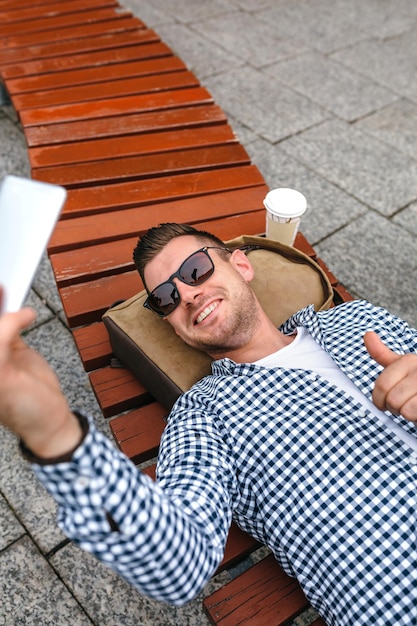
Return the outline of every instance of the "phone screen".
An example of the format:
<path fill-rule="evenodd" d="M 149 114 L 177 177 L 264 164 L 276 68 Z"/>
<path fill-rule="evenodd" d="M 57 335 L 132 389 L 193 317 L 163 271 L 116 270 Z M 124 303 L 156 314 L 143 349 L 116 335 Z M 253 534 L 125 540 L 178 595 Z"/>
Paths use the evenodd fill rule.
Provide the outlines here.
<path fill-rule="evenodd" d="M 0 285 L 4 290 L 2 312 L 11 312 L 19 310 L 24 303 L 40 261 L 64 204 L 66 197 L 66 191 L 63 187 L 16 176 L 8 175 L 0 181 Z"/>

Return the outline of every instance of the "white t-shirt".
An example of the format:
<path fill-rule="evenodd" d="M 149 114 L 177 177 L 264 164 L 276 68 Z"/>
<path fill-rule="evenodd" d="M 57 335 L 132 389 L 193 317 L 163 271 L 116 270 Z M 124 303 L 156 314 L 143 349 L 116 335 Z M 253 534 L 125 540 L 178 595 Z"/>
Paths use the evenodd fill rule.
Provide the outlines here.
<path fill-rule="evenodd" d="M 374 405 L 339 368 L 328 353 L 324 351 L 321 347 L 311 336 L 307 329 L 303 327 L 299 327 L 295 338 L 291 343 L 277 351 L 255 362 L 257 364 L 268 368 L 281 367 L 288 369 L 301 369 L 313 371 L 344 391 L 360 403 L 380 420 L 404 442 L 417 451 L 417 440 L 405 431 L 388 416 Z"/>

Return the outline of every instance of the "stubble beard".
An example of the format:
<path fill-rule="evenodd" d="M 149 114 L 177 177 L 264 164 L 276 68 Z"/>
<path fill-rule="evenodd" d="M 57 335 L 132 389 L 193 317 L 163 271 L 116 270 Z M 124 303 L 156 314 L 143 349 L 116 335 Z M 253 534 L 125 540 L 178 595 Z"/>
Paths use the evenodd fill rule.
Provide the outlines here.
<path fill-rule="evenodd" d="M 241 288 L 232 301 L 231 313 L 220 329 L 213 328 L 208 338 L 190 337 L 185 340 L 190 346 L 208 354 L 214 358 L 220 358 L 246 345 L 254 334 L 258 322 L 257 313 L 256 299 L 252 290 L 246 282 L 242 280 L 242 284 Z"/>

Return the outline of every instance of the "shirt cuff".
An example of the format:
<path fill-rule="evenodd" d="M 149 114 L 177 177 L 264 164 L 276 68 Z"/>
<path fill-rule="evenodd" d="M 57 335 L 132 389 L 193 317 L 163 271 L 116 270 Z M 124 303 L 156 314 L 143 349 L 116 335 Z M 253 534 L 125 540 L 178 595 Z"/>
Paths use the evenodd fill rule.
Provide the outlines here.
<path fill-rule="evenodd" d="M 26 446 L 21 439 L 19 443 L 20 450 L 24 458 L 31 463 L 35 463 L 41 466 L 52 465 L 62 463 L 70 462 L 74 453 L 83 442 L 89 431 L 89 425 L 87 417 L 77 411 L 73 411 L 73 413 L 77 418 L 80 424 L 82 432 L 82 437 L 76 446 L 64 454 L 57 457 L 49 458 L 41 458 L 36 455 Z"/>

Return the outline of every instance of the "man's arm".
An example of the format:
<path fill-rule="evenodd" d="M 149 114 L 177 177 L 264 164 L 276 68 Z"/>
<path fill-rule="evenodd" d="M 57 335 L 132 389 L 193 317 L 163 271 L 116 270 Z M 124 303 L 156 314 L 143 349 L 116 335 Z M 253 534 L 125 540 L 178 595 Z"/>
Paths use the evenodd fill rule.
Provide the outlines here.
<path fill-rule="evenodd" d="M 145 595 L 179 606 L 195 597 L 216 569 L 222 557 L 231 518 L 228 479 L 206 467 L 192 466 L 185 479 L 184 492 L 190 494 L 187 506 L 197 492 L 200 513 L 191 512 L 177 497 L 174 501 L 159 487 L 137 469 L 91 422 L 83 429 L 82 422 L 70 410 L 60 388 L 57 378 L 43 358 L 25 345 L 19 334 L 34 318 L 34 313 L 27 309 L 0 317 L 0 422 L 21 437 L 36 474 L 58 503 L 58 522 L 67 536 L 116 571 Z M 202 472 L 217 477 L 210 484 L 201 479 Z M 219 453 L 216 448 L 211 458 Z M 208 518 L 212 524 L 208 530 Z"/>
<path fill-rule="evenodd" d="M 36 456 L 47 459 L 61 456 L 76 447 L 81 440 L 82 434 L 78 420 L 71 412 L 61 391 L 58 379 L 41 356 L 29 348 L 20 337 L 20 332 L 34 320 L 35 313 L 30 309 L 23 309 L 16 313 L 1 316 L 0 325 L 0 422 L 18 435 Z"/>
<path fill-rule="evenodd" d="M 417 354 L 408 353 L 403 355 L 397 354 L 388 348 L 381 340 L 375 332 L 367 332 L 364 336 L 365 345 L 371 357 L 385 368 L 376 380 L 372 398 L 375 405 L 383 411 L 387 410 L 394 414 L 400 414 L 409 421 L 417 422 Z"/>

